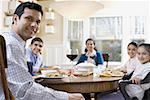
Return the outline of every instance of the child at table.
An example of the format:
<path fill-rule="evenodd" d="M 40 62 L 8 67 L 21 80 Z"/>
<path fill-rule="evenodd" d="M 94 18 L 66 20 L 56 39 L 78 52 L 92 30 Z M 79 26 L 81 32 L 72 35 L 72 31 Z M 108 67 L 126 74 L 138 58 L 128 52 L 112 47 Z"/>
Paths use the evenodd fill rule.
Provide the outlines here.
<path fill-rule="evenodd" d="M 26 49 L 26 53 L 27 63 L 29 70 L 29 72 L 32 74 L 30 75 L 34 75 L 39 71 L 43 64 L 43 57 L 42 59 L 41 53 L 43 46 L 43 40 L 41 38 L 37 37 L 36 37 L 34 38 L 33 38 L 29 47 L 27 48 Z"/>
<path fill-rule="evenodd" d="M 139 63 L 138 67 L 136 67 L 134 72 L 133 75 L 132 75 L 130 80 L 132 80 L 132 83 L 136 83 L 135 84 L 131 84 L 127 85 L 125 89 L 130 97 L 135 97 L 139 99 L 137 100 L 142 100 L 142 99 L 144 95 L 145 90 L 149 89 L 150 87 L 150 83 L 140 84 L 140 81 L 143 80 L 150 71 L 150 44 L 148 44 L 142 43 L 144 44 L 140 44 L 138 48 L 138 52 L 137 55 L 139 62 L 140 60 L 140 65 Z"/>
<path fill-rule="evenodd" d="M 136 43 L 134 42 L 130 42 L 127 47 L 127 52 L 129 56 L 129 58 L 125 64 L 120 68 L 118 69 L 121 71 L 127 74 L 129 74 L 135 70 L 135 68 L 139 63 L 139 61 L 136 55 L 137 55 L 137 51 L 138 47 Z"/>

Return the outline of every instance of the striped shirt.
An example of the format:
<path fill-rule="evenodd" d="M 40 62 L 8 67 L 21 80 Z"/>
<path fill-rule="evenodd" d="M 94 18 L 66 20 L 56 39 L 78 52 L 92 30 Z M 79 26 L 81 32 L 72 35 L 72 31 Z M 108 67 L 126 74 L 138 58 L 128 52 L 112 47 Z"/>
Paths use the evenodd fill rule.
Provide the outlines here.
<path fill-rule="evenodd" d="M 11 90 L 13 95 L 14 95 L 15 99 L 16 100 L 68 100 L 68 93 L 60 91 L 57 91 L 50 88 L 44 87 L 39 84 L 34 82 L 32 78 L 32 77 L 28 71 L 27 64 L 26 65 L 25 48 L 25 41 L 23 41 L 21 37 L 12 30 L 11 31 L 7 33 L 3 33 L 2 35 L 3 35 L 6 41 L 7 57 L 8 63 L 7 74 L 7 78 L 10 90 Z M 0 83 L 0 100 L 5 100 L 4 97 L 4 96 L 1 85 Z"/>

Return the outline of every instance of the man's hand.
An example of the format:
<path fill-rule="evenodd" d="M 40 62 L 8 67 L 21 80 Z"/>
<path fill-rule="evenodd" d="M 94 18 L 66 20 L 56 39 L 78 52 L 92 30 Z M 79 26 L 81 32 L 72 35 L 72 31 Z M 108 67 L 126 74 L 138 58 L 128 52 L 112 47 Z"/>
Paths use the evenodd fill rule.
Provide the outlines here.
<path fill-rule="evenodd" d="M 79 93 L 70 93 L 69 96 L 69 100 L 85 100 L 83 96 Z"/>

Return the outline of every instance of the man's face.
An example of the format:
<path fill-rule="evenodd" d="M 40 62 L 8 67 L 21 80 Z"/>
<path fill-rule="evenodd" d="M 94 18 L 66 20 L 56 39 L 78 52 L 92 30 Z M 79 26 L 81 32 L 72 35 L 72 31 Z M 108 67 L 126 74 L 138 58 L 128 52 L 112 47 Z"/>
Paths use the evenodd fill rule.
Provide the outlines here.
<path fill-rule="evenodd" d="M 17 34 L 24 40 L 26 41 L 27 39 L 31 38 L 35 35 L 39 28 L 39 25 L 41 21 L 42 16 L 40 12 L 36 10 L 27 8 L 26 9 L 25 7 L 24 12 L 21 16 L 19 20 L 19 16 L 15 14 L 13 18 L 14 24 L 14 29 Z"/>
<path fill-rule="evenodd" d="M 35 41 L 34 43 L 30 45 L 31 49 L 34 54 L 41 54 L 42 49 L 43 45 L 43 43 L 38 41 Z"/>

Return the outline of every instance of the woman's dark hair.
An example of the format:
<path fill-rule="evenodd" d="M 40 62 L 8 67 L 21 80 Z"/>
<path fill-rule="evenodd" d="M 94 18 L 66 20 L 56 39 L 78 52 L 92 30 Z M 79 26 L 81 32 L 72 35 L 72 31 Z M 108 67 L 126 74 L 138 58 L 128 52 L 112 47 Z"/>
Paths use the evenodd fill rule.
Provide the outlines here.
<path fill-rule="evenodd" d="M 85 43 L 86 45 L 88 41 L 93 41 L 93 42 L 95 46 L 95 41 L 91 38 L 88 38 Z M 93 49 L 96 51 L 97 51 L 96 47 Z M 87 52 L 87 49 L 85 47 L 85 52 Z"/>
<path fill-rule="evenodd" d="M 36 3 L 30 2 L 23 2 L 25 3 L 21 3 L 16 9 L 14 13 L 15 15 L 16 13 L 19 17 L 19 19 L 24 12 L 24 9 L 27 8 L 36 10 L 42 13 L 41 14 L 43 17 L 43 13 L 42 6 Z M 15 22 L 11 23 L 14 24 L 14 23 Z"/>
<path fill-rule="evenodd" d="M 127 47 L 130 47 L 128 46 L 132 45 L 136 47 L 138 47 L 137 43 L 133 42 L 130 42 Z"/>
<path fill-rule="evenodd" d="M 146 43 L 143 43 L 138 46 L 140 47 L 144 47 L 147 52 L 148 50 L 149 56 L 150 54 L 150 44 Z"/>
<path fill-rule="evenodd" d="M 31 44 L 32 44 L 37 41 L 43 43 L 43 40 L 41 38 L 37 37 L 36 37 L 32 39 Z"/>

